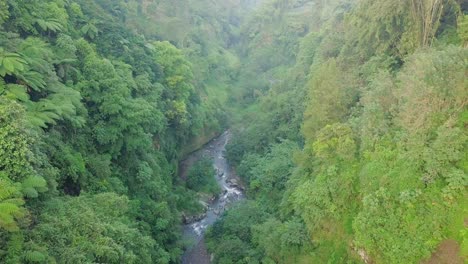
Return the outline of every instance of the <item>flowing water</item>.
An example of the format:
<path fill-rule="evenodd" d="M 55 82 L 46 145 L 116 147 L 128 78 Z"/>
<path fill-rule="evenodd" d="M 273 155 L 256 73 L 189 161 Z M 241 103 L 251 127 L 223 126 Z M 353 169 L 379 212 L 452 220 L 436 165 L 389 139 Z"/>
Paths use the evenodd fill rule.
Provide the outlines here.
<path fill-rule="evenodd" d="M 204 234 L 207 228 L 214 223 L 227 208 L 234 203 L 244 198 L 243 188 L 239 183 L 238 179 L 229 165 L 224 155 L 225 151 L 225 147 L 231 136 L 228 130 L 221 135 L 208 143 L 201 149 L 191 154 L 186 160 L 195 160 L 203 156 L 207 156 L 212 158 L 214 167 L 216 172 L 215 176 L 218 183 L 222 190 L 218 197 L 208 202 L 206 214 L 203 218 L 198 221 L 188 224 L 184 226 L 184 238 L 193 242 L 193 246 L 188 248 L 184 254 L 182 260 L 182 264 L 206 264 L 210 263 L 210 257 L 206 250 L 204 243 Z"/>

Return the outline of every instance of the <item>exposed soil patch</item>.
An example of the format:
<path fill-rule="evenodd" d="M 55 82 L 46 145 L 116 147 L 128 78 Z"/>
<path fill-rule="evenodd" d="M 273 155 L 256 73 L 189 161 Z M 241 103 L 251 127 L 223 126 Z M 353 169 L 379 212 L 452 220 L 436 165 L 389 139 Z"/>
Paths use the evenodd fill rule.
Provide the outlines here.
<path fill-rule="evenodd" d="M 440 243 L 436 250 L 429 259 L 421 262 L 421 264 L 464 264 L 464 259 L 460 255 L 460 247 L 455 240 L 445 240 Z"/>

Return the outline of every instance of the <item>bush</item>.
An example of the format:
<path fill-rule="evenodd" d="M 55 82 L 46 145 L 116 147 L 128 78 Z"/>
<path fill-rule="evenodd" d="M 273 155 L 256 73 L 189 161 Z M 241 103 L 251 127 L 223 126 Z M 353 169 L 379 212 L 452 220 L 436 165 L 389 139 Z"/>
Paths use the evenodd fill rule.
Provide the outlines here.
<path fill-rule="evenodd" d="M 220 192 L 220 188 L 215 178 L 215 171 L 212 165 L 212 159 L 205 157 L 195 163 L 190 169 L 187 178 L 186 184 L 188 188 L 198 192 L 202 192 L 212 194 L 216 194 Z"/>

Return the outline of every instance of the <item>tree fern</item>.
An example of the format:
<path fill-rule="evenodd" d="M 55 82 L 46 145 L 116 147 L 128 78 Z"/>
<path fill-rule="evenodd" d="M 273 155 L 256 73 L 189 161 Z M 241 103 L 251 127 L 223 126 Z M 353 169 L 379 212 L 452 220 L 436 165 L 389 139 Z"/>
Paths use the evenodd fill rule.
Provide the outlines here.
<path fill-rule="evenodd" d="M 40 91 L 46 89 L 46 80 L 52 76 L 54 70 L 53 65 L 49 62 L 53 56 L 48 44 L 40 39 L 32 37 L 29 37 L 21 43 L 19 49 L 19 53 L 24 57 L 27 62 L 27 64 L 22 71 L 16 73 L 17 78 L 24 84 L 36 91 Z"/>
<path fill-rule="evenodd" d="M 56 120 L 60 119 L 59 115 L 52 111 L 48 111 L 46 106 L 42 103 L 36 103 L 32 102 L 28 104 L 28 111 L 26 114 L 26 119 L 28 123 L 36 127 L 40 127 L 45 128 L 50 124 L 56 124 Z"/>
<path fill-rule="evenodd" d="M 43 77 L 40 73 L 33 71 L 26 71 L 28 72 L 18 73 L 17 76 L 22 82 L 33 89 L 33 90 L 38 91 L 42 90 L 46 87 L 46 83 L 43 78 Z"/>
<path fill-rule="evenodd" d="M 8 20 L 9 16 L 8 5 L 6 1 L 4 0 L 2 1 L 0 1 L 0 26 L 6 21 Z"/>
<path fill-rule="evenodd" d="M 47 184 L 45 180 L 41 177 L 35 176 L 33 176 L 26 179 L 22 182 L 22 191 L 25 197 L 30 198 L 37 198 L 39 192 L 43 192 L 47 190 Z"/>
<path fill-rule="evenodd" d="M 24 40 L 21 44 L 19 48 L 19 52 L 22 56 L 27 62 L 30 67 L 31 68 L 37 71 L 46 72 L 50 69 L 49 60 L 55 56 L 53 54 L 49 44 L 42 40 L 38 38 L 34 37 L 29 37 Z"/>
<path fill-rule="evenodd" d="M 48 257 L 44 254 L 38 251 L 35 251 L 29 250 L 24 253 L 24 259 L 30 262 L 36 263 L 37 262 L 44 262 L 47 258 Z"/>
<path fill-rule="evenodd" d="M 79 92 L 58 83 L 54 84 L 57 88 L 52 88 L 54 85 L 48 88 L 52 91 L 56 91 L 56 93 L 52 93 L 47 97 L 35 102 L 30 101 L 25 103 L 27 110 L 27 121 L 34 126 L 45 128 L 51 124 L 56 124 L 57 119 L 58 120 L 68 119 L 80 126 L 84 124 L 84 119 L 76 115 L 76 111 L 77 107 L 81 107 L 80 96 Z"/>
<path fill-rule="evenodd" d="M 26 91 L 26 87 L 22 85 L 14 84 L 8 84 L 4 86 L 3 91 L 1 88 L 0 91 L 0 95 L 2 95 L 6 98 L 14 100 L 16 100 L 24 102 L 29 100 L 29 96 Z"/>
<path fill-rule="evenodd" d="M 4 80 L 0 78 L 0 95 L 2 95 L 6 88 L 6 85 Z"/>
<path fill-rule="evenodd" d="M 9 197 L 16 193 L 18 190 L 5 182 L 4 180 L 0 180 L 0 201 L 6 200 Z"/>
<path fill-rule="evenodd" d="M 4 199 L 2 202 L 15 205 L 20 206 L 24 205 L 25 201 L 24 202 L 23 198 L 19 197 L 20 195 L 20 193 L 18 192 L 13 193 L 15 194 L 9 194 L 13 197 L 17 197 L 16 198 L 12 198 Z"/>
<path fill-rule="evenodd" d="M 98 34 L 98 29 L 95 25 L 95 21 L 93 20 L 91 20 L 81 28 L 81 32 L 90 39 L 94 39 Z"/>
<path fill-rule="evenodd" d="M 25 210 L 21 206 L 25 202 L 20 198 L 18 198 L 19 194 L 19 190 L 17 186 L 2 173 L 0 176 L 0 230 L 3 229 L 10 232 L 19 230 L 17 225 L 16 220 L 24 216 Z"/>
<path fill-rule="evenodd" d="M 0 202 L 7 201 L 5 200 L 9 199 L 17 194 L 18 194 L 18 188 L 7 178 L 6 178 L 5 174 L 1 173 L 0 176 Z M 18 204 L 18 200 L 14 203 Z M 12 201 L 8 202 L 11 203 L 11 202 Z"/>
<path fill-rule="evenodd" d="M 8 52 L 4 51 L 4 49 L 0 47 L 0 76 L 3 77 L 8 74 L 14 74 L 20 71 L 22 71 L 27 63 L 20 55 L 20 54 Z"/>
<path fill-rule="evenodd" d="M 0 223 L 4 222 L 2 223 L 13 221 L 13 216 L 19 212 L 19 208 L 16 204 L 8 202 L 8 200 L 4 201 L 3 200 L 0 204 Z"/>
<path fill-rule="evenodd" d="M 63 26 L 61 24 L 57 19 L 50 18 L 48 19 L 36 19 L 36 23 L 39 27 L 41 29 L 44 31 L 50 31 L 55 33 L 60 32 L 63 30 Z"/>
<path fill-rule="evenodd" d="M 23 251 L 24 239 L 22 232 L 14 232 L 13 234 L 12 232 L 7 243 L 7 249 L 5 263 L 8 264 L 12 264 L 21 263 L 21 255 Z"/>

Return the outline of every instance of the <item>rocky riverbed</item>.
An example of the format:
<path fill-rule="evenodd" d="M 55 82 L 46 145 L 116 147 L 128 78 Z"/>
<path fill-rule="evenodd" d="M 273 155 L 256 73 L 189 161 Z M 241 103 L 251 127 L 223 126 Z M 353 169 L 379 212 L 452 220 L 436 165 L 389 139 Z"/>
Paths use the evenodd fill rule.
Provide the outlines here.
<path fill-rule="evenodd" d="M 206 250 L 203 239 L 206 229 L 215 222 L 220 215 L 232 204 L 244 198 L 244 194 L 242 185 L 225 158 L 225 147 L 229 140 L 231 135 L 228 130 L 221 135 L 208 143 L 201 149 L 189 155 L 182 163 L 182 170 L 181 177 L 185 177 L 184 172 L 198 159 L 204 156 L 211 157 L 216 173 L 215 177 L 222 190 L 218 196 L 206 201 L 199 201 L 205 204 L 206 211 L 203 214 L 196 216 L 185 217 L 184 221 L 186 224 L 184 227 L 184 238 L 192 242 L 193 246 L 189 247 L 184 254 L 182 260 L 182 264 L 206 264 L 211 263 L 210 256 Z"/>

